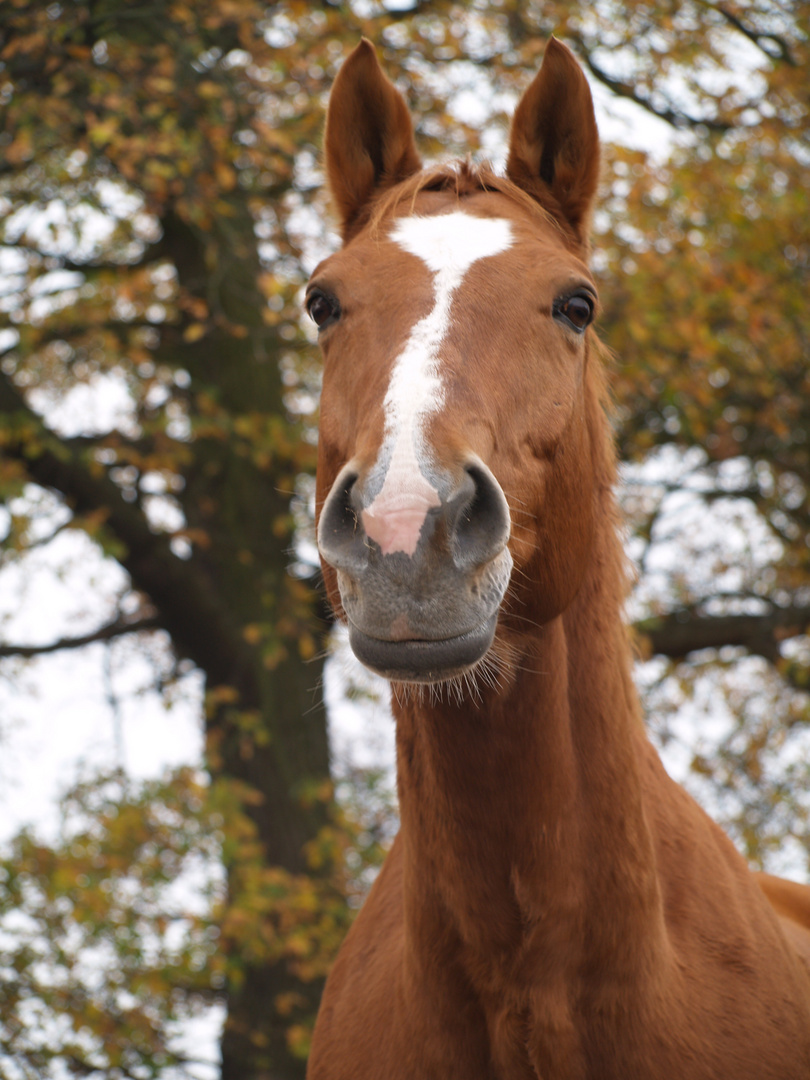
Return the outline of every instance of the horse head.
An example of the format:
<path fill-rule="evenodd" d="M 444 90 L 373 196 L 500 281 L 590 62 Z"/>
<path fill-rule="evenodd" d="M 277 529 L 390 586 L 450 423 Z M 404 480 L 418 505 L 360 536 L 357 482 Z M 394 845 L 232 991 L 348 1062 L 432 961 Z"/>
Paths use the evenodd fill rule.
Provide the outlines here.
<path fill-rule="evenodd" d="M 587 265 L 589 221 L 599 172 L 598 140 L 588 82 L 569 50 L 552 39 L 537 77 L 522 98 L 513 120 L 505 177 L 465 163 L 422 169 L 405 101 L 380 68 L 372 46 L 364 40 L 346 60 L 335 82 L 328 110 L 325 150 L 329 186 L 340 217 L 344 246 L 316 268 L 306 293 L 306 308 L 317 325 L 324 361 L 317 488 L 318 540 L 330 601 L 348 622 L 351 648 L 366 665 L 395 681 L 431 683 L 451 679 L 474 669 L 497 641 L 514 647 L 526 626 L 546 623 L 570 605 L 586 574 L 605 476 L 601 383 L 591 327 L 597 305 L 596 287 Z"/>

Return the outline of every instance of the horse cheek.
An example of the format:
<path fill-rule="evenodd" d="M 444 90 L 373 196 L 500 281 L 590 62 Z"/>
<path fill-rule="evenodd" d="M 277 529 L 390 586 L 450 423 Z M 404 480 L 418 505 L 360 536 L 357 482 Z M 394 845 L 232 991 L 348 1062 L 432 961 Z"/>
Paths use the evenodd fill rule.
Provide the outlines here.
<path fill-rule="evenodd" d="M 533 563 L 528 572 L 532 621 L 544 624 L 561 615 L 573 602 L 590 567 L 594 535 L 594 487 L 592 477 L 582 464 L 590 455 L 580 444 L 589 440 L 585 424 L 578 424 L 557 449 L 544 491 L 543 505 L 538 514 L 537 541 Z"/>

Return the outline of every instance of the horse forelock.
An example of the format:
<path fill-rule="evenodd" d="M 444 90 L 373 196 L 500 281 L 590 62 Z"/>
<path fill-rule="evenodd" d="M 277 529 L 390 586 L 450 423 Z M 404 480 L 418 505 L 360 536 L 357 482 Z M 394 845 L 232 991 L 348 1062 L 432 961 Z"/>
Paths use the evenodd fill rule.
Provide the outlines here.
<path fill-rule="evenodd" d="M 365 217 L 358 220 L 358 228 L 368 227 L 372 235 L 377 235 L 404 206 L 412 213 L 419 195 L 426 192 L 442 192 L 454 194 L 459 202 L 471 195 L 489 192 L 504 195 L 541 222 L 556 229 L 567 245 L 576 243 L 573 233 L 542 204 L 507 177 L 499 174 L 487 163 L 475 164 L 468 159 L 441 163 L 415 173 L 403 181 L 381 192 L 367 209 Z"/>

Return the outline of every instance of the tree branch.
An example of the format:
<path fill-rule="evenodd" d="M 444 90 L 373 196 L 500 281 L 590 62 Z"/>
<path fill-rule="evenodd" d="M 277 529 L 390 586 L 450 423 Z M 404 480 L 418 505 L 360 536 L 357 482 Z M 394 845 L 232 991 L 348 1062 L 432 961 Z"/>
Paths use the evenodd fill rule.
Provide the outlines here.
<path fill-rule="evenodd" d="M 690 653 L 706 649 L 717 649 L 727 645 L 743 646 L 750 652 L 773 662 L 779 658 L 779 642 L 785 638 L 805 632 L 810 624 L 810 605 L 797 605 L 786 608 L 773 606 L 761 615 L 734 614 L 714 616 L 701 616 L 689 611 L 680 611 L 635 623 L 635 630 L 649 641 L 653 653 L 681 661 Z"/>
<path fill-rule="evenodd" d="M 138 269 L 166 259 L 166 251 L 162 238 L 153 243 L 132 240 L 143 244 L 143 251 L 139 256 L 131 260 L 111 260 L 89 256 L 84 260 L 75 260 L 63 254 L 50 253 L 46 250 L 17 242 L 0 242 L 0 247 L 19 252 L 25 256 L 48 263 L 53 262 L 59 265 L 47 265 L 42 268 L 47 272 L 54 272 L 60 270 L 82 273 L 86 275 L 102 271 L 118 273 L 129 270 Z"/>
<path fill-rule="evenodd" d="M 693 116 L 670 108 L 658 108 L 647 98 L 639 94 L 633 86 L 611 76 L 594 61 L 590 51 L 579 36 L 570 35 L 579 47 L 579 55 L 594 77 L 619 97 L 625 98 L 640 106 L 648 112 L 679 130 L 686 128 L 703 127 L 715 132 L 724 133 L 730 130 L 732 125 L 728 122 Z"/>
<path fill-rule="evenodd" d="M 728 9 L 726 4 L 716 4 L 715 9 L 739 32 L 749 40 L 763 53 L 771 60 L 780 60 L 795 68 L 797 63 L 791 52 L 787 41 L 782 37 L 773 33 L 760 33 L 746 25 L 741 18 Z M 777 54 L 765 47 L 764 42 L 769 42 L 776 46 Z"/>
<path fill-rule="evenodd" d="M 148 596 L 157 611 L 156 622 L 169 633 L 178 652 L 190 658 L 207 673 L 213 685 L 232 684 L 242 678 L 252 680 L 255 663 L 250 646 L 244 641 L 238 625 L 194 561 L 179 559 L 171 550 L 169 536 L 153 532 L 142 509 L 124 499 L 121 491 L 106 474 L 98 475 L 89 468 L 81 451 L 50 433 L 7 378 L 0 376 L 0 416 L 5 418 L 2 449 L 5 456 L 21 462 L 33 482 L 60 492 L 78 514 L 105 511 L 107 527 L 125 549 L 116 559 L 130 575 L 135 588 Z"/>
<path fill-rule="evenodd" d="M 35 345 L 35 349 L 42 349 L 57 341 L 63 341 L 69 344 L 76 339 L 88 338 L 94 333 L 110 333 L 116 336 L 123 344 L 127 344 L 129 332 L 148 331 L 164 334 L 168 328 L 175 328 L 175 324 L 169 322 L 155 323 L 145 320 L 106 320 L 95 322 L 89 321 L 79 324 L 58 323 L 55 319 L 44 324 Z M 12 351 L 21 347 L 18 342 L 2 352 Z"/>
<path fill-rule="evenodd" d="M 71 526 L 71 521 L 64 521 L 49 533 L 32 540 L 27 540 L 23 549 L 6 548 L 11 533 L 10 529 L 0 541 L 0 567 L 15 557 L 39 548 L 44 548 Z"/>
<path fill-rule="evenodd" d="M 156 615 L 136 620 L 128 621 L 121 617 L 91 633 L 69 638 L 63 638 L 45 645 L 16 645 L 12 644 L 0 645 L 0 658 L 16 657 L 26 658 L 53 653 L 58 651 L 78 649 L 97 642 L 109 641 L 121 636 L 142 631 L 161 629 L 161 624 Z"/>

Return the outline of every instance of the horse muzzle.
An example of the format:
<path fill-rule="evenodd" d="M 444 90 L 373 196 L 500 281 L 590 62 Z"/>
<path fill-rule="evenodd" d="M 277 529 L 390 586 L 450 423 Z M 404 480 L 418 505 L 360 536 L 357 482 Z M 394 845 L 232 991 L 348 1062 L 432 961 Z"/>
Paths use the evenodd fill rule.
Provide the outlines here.
<path fill-rule="evenodd" d="M 442 476 L 418 491 L 405 490 L 381 505 L 380 498 L 371 498 L 367 479 L 352 461 L 339 474 L 323 506 L 318 527 L 318 544 L 323 560 L 335 569 L 342 606 L 348 620 L 350 644 L 358 659 L 377 673 L 396 681 L 434 683 L 451 679 L 473 668 L 489 650 L 494 638 L 500 606 L 508 586 L 513 563 L 508 548 L 510 517 L 506 498 L 490 470 L 477 458 L 469 461 L 457 479 Z"/>

